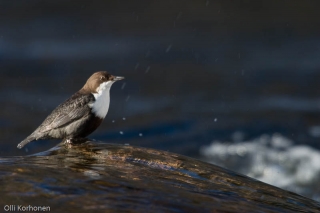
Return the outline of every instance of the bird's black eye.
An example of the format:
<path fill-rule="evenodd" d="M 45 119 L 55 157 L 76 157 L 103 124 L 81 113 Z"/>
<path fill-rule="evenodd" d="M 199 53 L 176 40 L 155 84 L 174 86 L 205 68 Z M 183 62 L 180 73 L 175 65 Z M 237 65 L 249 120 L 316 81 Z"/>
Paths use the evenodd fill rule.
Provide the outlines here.
<path fill-rule="evenodd" d="M 102 76 L 101 75 L 100 80 L 104 80 L 105 78 L 106 77 Z"/>

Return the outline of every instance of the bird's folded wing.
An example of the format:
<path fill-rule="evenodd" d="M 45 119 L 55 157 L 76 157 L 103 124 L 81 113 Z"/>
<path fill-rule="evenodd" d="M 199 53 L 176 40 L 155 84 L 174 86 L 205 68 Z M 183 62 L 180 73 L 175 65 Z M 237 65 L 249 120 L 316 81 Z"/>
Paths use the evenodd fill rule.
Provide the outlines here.
<path fill-rule="evenodd" d="M 53 111 L 51 115 L 49 115 L 42 125 L 41 132 L 44 132 L 64 126 L 89 114 L 91 110 L 88 110 L 89 105 L 88 104 L 95 100 L 93 95 L 86 95 L 80 96 L 82 95 L 74 97 L 75 96 L 73 96 L 67 100 L 67 101 L 60 105 Z"/>

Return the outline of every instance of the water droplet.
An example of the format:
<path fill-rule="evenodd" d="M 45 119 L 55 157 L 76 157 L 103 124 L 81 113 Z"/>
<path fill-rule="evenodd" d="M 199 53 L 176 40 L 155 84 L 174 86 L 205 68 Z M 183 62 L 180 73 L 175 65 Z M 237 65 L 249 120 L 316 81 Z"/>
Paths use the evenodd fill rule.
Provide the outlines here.
<path fill-rule="evenodd" d="M 126 103 L 130 98 L 130 96 L 127 96 L 126 101 L 125 99 Z"/>
<path fill-rule="evenodd" d="M 137 63 L 135 67 L 135 71 L 139 66 L 139 63 Z"/>
<path fill-rule="evenodd" d="M 141 133 L 139 133 L 139 136 L 142 137 L 144 135 Z"/>
<path fill-rule="evenodd" d="M 122 135 L 125 133 L 122 131 L 118 132 Z"/>
<path fill-rule="evenodd" d="M 216 118 L 215 117 L 214 122 L 217 122 L 219 120 Z"/>
<path fill-rule="evenodd" d="M 126 85 L 126 83 L 124 82 L 121 87 L 121 89 L 124 89 Z"/>
<path fill-rule="evenodd" d="M 121 119 L 126 120 L 126 118 L 124 117 Z"/>
<path fill-rule="evenodd" d="M 166 53 L 169 52 L 172 46 L 172 44 L 171 44 L 167 47 L 166 52 Z"/>
<path fill-rule="evenodd" d="M 148 66 L 145 72 L 146 73 L 148 73 L 150 69 L 150 66 Z"/>
<path fill-rule="evenodd" d="M 115 120 L 112 120 L 112 123 L 115 123 Z"/>

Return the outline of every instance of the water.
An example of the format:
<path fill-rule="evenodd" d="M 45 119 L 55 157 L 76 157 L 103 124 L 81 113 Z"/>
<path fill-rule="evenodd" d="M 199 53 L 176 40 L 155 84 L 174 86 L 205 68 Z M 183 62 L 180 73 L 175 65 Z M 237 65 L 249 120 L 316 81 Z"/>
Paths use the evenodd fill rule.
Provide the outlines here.
<path fill-rule="evenodd" d="M 264 135 L 249 141 L 228 142 L 214 141 L 208 146 L 203 146 L 201 152 L 203 159 L 209 162 L 235 170 L 254 178 L 258 179 L 264 182 L 295 192 L 312 198 L 316 200 L 320 200 L 320 187 L 318 179 L 320 172 L 320 168 L 319 164 L 320 160 L 320 151 L 316 150 L 309 146 L 303 145 L 294 145 L 294 142 L 287 138 L 279 134 L 275 134 L 271 135 Z"/>
<path fill-rule="evenodd" d="M 175 152 L 197 158 L 202 158 L 201 147 L 207 146 L 213 141 L 233 141 L 233 132 L 241 132 L 245 135 L 239 142 L 249 141 L 267 135 L 278 133 L 292 141 L 290 147 L 299 147 L 304 144 L 316 153 L 319 148 L 317 131 L 315 127 L 319 126 L 319 107 L 320 99 L 316 98 L 317 91 L 304 84 L 305 80 L 311 83 L 318 73 L 315 71 L 296 71 L 289 74 L 286 70 L 277 70 L 278 74 L 270 73 L 273 69 L 256 72 L 247 70 L 243 76 L 240 72 L 234 73 L 226 73 L 203 69 L 202 65 L 194 65 L 192 70 L 179 67 L 176 72 L 170 72 L 169 68 L 165 69 L 160 65 L 139 66 L 136 71 L 132 71 L 137 63 L 133 63 L 131 70 L 127 71 L 117 70 L 110 73 L 126 76 L 125 87 L 121 84 L 114 84 L 111 90 L 111 102 L 109 113 L 102 125 L 91 137 L 97 139 L 121 144 L 125 143 Z M 54 146 L 56 142 L 52 141 L 36 142 L 29 145 L 21 151 L 16 149 L 16 145 L 36 128 L 52 109 L 81 87 L 93 68 L 87 69 L 85 73 L 72 69 L 63 75 L 59 68 L 51 67 L 54 73 L 48 74 L 37 71 L 26 72 L 33 67 L 35 63 L 31 61 L 24 61 L 27 67 L 12 74 L 6 69 L 2 69 L 2 78 L 1 103 L 3 107 L 1 113 L 1 156 L 22 155 L 39 152 Z M 297 185 L 295 180 L 291 180 L 290 173 L 283 172 L 283 167 L 274 167 L 274 160 L 264 162 L 267 168 L 272 168 L 268 173 L 285 174 L 281 176 L 273 175 L 274 180 L 269 180 L 262 174 L 252 176 L 269 183 L 297 192 L 314 199 L 319 200 L 319 191 L 315 180 L 307 178 L 303 184 Z M 248 167 L 247 161 L 237 158 L 239 161 L 236 167 L 225 162 L 209 161 L 242 172 Z M 3 62 L 8 67 L 16 67 L 16 59 L 11 62 Z M 312 171 L 313 166 L 307 165 L 311 170 L 312 176 L 317 174 L 317 170 Z M 293 163 L 295 170 L 299 170 L 302 165 Z M 145 76 L 144 72 L 148 66 L 152 67 Z M 34 69 L 48 70 L 47 64 L 43 67 Z M 292 183 L 290 188 L 281 182 Z M 296 95 L 288 92 L 300 90 Z M 278 82 L 284 75 L 287 80 Z M 272 153 L 272 149 L 265 149 L 266 152 Z M 173 47 L 168 54 L 174 52 Z M 257 161 L 256 166 L 261 162 Z"/>
<path fill-rule="evenodd" d="M 111 91 L 111 104 L 106 119 L 96 132 L 89 137 L 113 143 L 135 145 L 169 151 L 213 162 L 314 199 L 319 201 L 319 186 L 314 178 L 318 173 L 317 161 L 319 149 L 320 104 L 319 81 L 319 50 L 320 42 L 317 29 L 318 23 L 318 11 L 315 5 L 295 0 L 289 8 L 285 3 L 268 1 L 240 5 L 226 1 L 208 1 L 184 4 L 162 1 L 152 4 L 146 1 L 144 7 L 131 1 L 123 3 L 98 1 L 90 5 L 57 1 L 58 8 L 48 4 L 39 7 L 40 2 L 36 0 L 28 3 L 2 2 L 0 31 L 0 156 L 23 156 L 40 152 L 55 146 L 60 141 L 44 141 L 31 143 L 22 150 L 16 149 L 16 145 L 34 130 L 56 106 L 82 87 L 88 77 L 95 71 L 106 70 L 113 74 L 126 77 L 125 81 L 113 85 Z M 283 19 L 283 10 L 286 15 Z"/>

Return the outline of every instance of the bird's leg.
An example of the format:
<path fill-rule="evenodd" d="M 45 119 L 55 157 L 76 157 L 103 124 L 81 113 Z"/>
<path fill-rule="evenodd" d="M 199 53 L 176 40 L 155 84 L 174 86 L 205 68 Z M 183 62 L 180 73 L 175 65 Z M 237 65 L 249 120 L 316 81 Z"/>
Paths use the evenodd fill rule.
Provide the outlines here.
<path fill-rule="evenodd" d="M 67 138 L 64 140 L 64 144 L 69 145 L 76 144 L 80 144 L 85 142 L 88 141 L 88 138 Z"/>
<path fill-rule="evenodd" d="M 68 145 L 66 144 L 72 144 L 72 139 L 70 138 L 68 138 L 64 140 L 64 144 Z"/>

